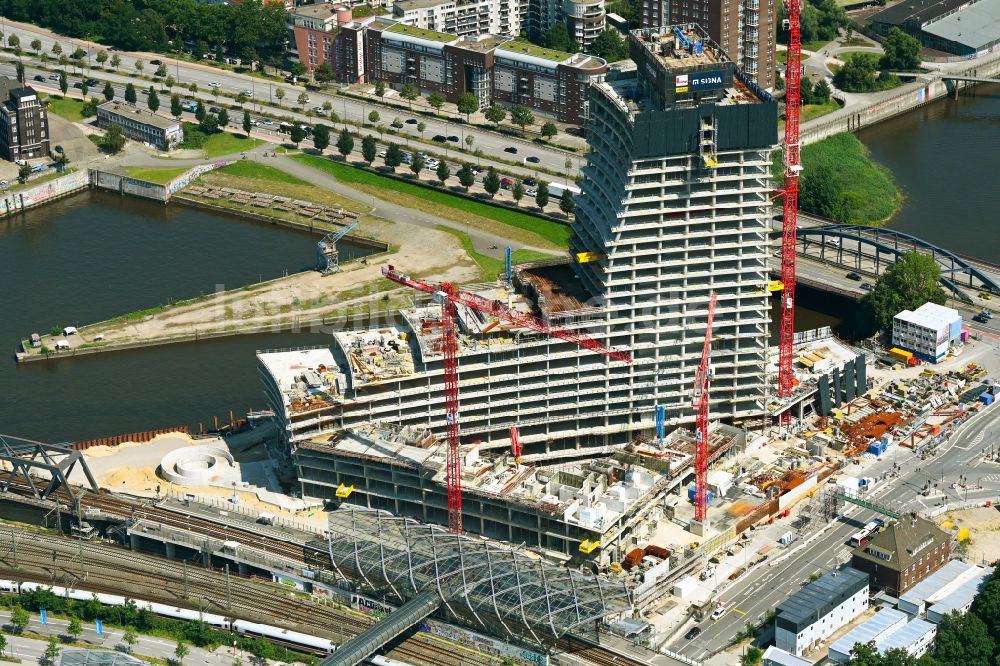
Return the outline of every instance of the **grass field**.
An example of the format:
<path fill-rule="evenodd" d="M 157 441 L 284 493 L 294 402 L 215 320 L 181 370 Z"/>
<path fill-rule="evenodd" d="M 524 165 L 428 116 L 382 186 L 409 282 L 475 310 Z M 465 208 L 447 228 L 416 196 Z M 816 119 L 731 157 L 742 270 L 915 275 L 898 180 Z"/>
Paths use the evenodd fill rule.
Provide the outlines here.
<path fill-rule="evenodd" d="M 826 104 L 809 104 L 802 106 L 800 113 L 800 122 L 806 122 L 818 118 L 831 112 L 837 110 L 841 107 L 834 99 L 830 99 Z"/>
<path fill-rule="evenodd" d="M 219 133 L 210 135 L 205 141 L 203 148 L 207 157 L 213 157 L 238 153 L 246 151 L 256 147 L 264 143 L 261 139 L 252 138 L 228 132 L 221 132 Z"/>
<path fill-rule="evenodd" d="M 895 214 L 901 205 L 902 197 L 891 178 L 891 174 L 883 167 L 872 161 L 864 145 L 851 133 L 843 132 L 803 147 L 801 153 L 803 170 L 800 180 L 800 208 L 804 211 L 846 223 L 875 225 L 885 222 Z M 781 153 L 776 151 L 771 171 L 778 177 L 781 169 Z"/>
<path fill-rule="evenodd" d="M 836 57 L 846 62 L 858 59 L 868 60 L 877 66 L 881 58 L 881 54 L 861 51 L 848 51 L 839 53 Z"/>
<path fill-rule="evenodd" d="M 77 122 L 84 119 L 81 112 L 84 106 L 84 102 L 76 99 L 51 96 L 47 100 L 49 104 L 49 111 L 63 118 L 72 122 Z"/>
<path fill-rule="evenodd" d="M 523 243 L 542 247 L 549 245 L 555 250 L 567 247 L 570 234 L 570 226 L 546 220 L 521 212 L 499 208 L 447 193 L 400 181 L 338 162 L 310 155 L 296 155 L 292 158 L 309 166 L 325 171 L 344 183 L 348 183 L 354 188 L 374 196 L 385 196 L 387 192 L 393 192 L 392 201 L 397 204 L 417 209 L 430 214 L 464 223 Z"/>
<path fill-rule="evenodd" d="M 125 171 L 127 176 L 149 182 L 160 184 L 165 184 L 189 170 L 189 167 L 171 167 L 167 168 L 151 167 L 142 167 L 126 166 Z"/>
<path fill-rule="evenodd" d="M 777 63 L 785 64 L 787 61 L 787 51 L 781 50 L 783 51 L 776 51 L 775 58 Z"/>
<path fill-rule="evenodd" d="M 489 256 L 476 251 L 469 235 L 453 228 L 440 225 L 436 229 L 450 234 L 459 239 L 463 248 L 481 269 L 481 279 L 493 281 L 505 268 L 504 260 Z M 513 253 L 512 260 L 514 264 L 526 263 L 531 261 L 550 258 L 554 256 L 530 250 L 518 250 Z"/>
<path fill-rule="evenodd" d="M 216 173 L 221 173 L 239 177 L 256 179 L 295 185 L 309 185 L 308 182 L 279 169 L 274 167 L 249 160 L 241 160 L 216 170 Z"/>
<path fill-rule="evenodd" d="M 831 40 L 813 40 L 815 41 L 806 42 L 801 44 L 801 50 L 806 51 L 817 52 L 829 44 Z"/>

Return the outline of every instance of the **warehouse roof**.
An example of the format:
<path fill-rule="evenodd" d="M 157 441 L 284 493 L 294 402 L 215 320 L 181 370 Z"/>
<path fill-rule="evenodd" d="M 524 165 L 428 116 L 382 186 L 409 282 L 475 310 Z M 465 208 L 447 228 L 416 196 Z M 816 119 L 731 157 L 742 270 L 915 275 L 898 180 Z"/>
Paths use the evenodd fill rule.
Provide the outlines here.
<path fill-rule="evenodd" d="M 936 625 L 921 619 L 914 619 L 897 630 L 892 632 L 876 641 L 876 646 L 880 653 L 885 654 L 888 650 L 899 649 L 905 649 L 921 643 L 920 639 L 928 634 L 936 634 Z"/>
<path fill-rule="evenodd" d="M 764 653 L 762 659 L 763 666 L 811 666 L 811 662 L 791 654 L 772 645 L 767 648 Z"/>
<path fill-rule="evenodd" d="M 1000 39 L 1000 0 L 979 0 L 955 13 L 924 26 L 923 31 L 938 37 L 962 44 L 976 50 L 986 47 Z"/>
<path fill-rule="evenodd" d="M 898 522 L 890 525 L 874 535 L 867 544 L 854 550 L 854 557 L 872 562 L 882 567 L 897 571 L 904 571 L 915 559 L 919 559 L 922 553 L 926 554 L 928 548 L 933 548 L 949 539 L 949 535 L 940 529 L 932 522 L 918 516 L 905 517 Z M 887 554 L 889 558 L 883 556 Z"/>
<path fill-rule="evenodd" d="M 944 595 L 934 595 L 929 601 L 934 604 L 928 609 L 928 618 L 934 620 L 954 610 L 962 612 L 968 609 L 974 599 L 985 587 L 993 572 L 993 567 L 974 567 L 978 570 L 969 578 L 960 582 L 954 589 L 950 589 Z"/>
<path fill-rule="evenodd" d="M 903 627 L 908 616 L 899 610 L 886 608 L 881 610 L 870 619 L 852 629 L 830 646 L 830 652 L 849 656 L 855 645 L 868 643 L 870 641 L 878 641 L 884 638 Z"/>
<path fill-rule="evenodd" d="M 821 577 L 805 586 L 779 605 L 777 611 L 777 618 L 779 623 L 786 626 L 793 626 L 799 629 L 810 625 L 865 587 L 869 585 L 869 575 L 848 566 L 825 574 Z"/>
<path fill-rule="evenodd" d="M 878 13 L 872 17 L 872 22 L 900 26 L 908 23 L 921 26 L 949 14 L 968 2 L 968 0 L 903 0 L 903 1 Z"/>

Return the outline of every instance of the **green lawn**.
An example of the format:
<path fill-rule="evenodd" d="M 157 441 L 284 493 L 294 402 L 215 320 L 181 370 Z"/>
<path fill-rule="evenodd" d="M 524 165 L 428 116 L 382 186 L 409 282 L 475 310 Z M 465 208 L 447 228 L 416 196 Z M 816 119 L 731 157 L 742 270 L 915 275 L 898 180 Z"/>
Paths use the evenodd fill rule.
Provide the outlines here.
<path fill-rule="evenodd" d="M 265 143 L 262 139 L 249 138 L 244 135 L 227 132 L 220 132 L 209 136 L 205 141 L 203 148 L 207 157 L 213 157 L 232 154 L 247 151 Z"/>
<path fill-rule="evenodd" d="M 81 112 L 84 106 L 84 102 L 80 100 L 69 98 L 64 98 L 52 96 L 48 98 L 49 107 L 49 111 L 71 122 L 80 122 L 84 117 Z"/>
<path fill-rule="evenodd" d="M 248 160 L 240 160 L 216 170 L 216 173 L 222 173 L 242 177 L 299 185 L 310 185 L 310 183 L 272 166 Z"/>
<path fill-rule="evenodd" d="M 166 184 L 182 174 L 189 170 L 189 167 L 170 167 L 166 168 L 152 167 L 142 167 L 126 166 L 125 171 L 127 176 L 136 179 L 159 184 Z"/>
<path fill-rule="evenodd" d="M 440 225 L 435 229 L 451 234 L 459 239 L 463 248 L 468 254 L 479 266 L 482 272 L 482 279 L 493 281 L 505 268 L 504 260 L 480 253 L 475 250 L 470 236 L 464 232 L 450 227 Z M 524 249 L 514 251 L 512 258 L 514 264 L 528 263 L 535 260 L 552 258 L 552 255 Z"/>
<path fill-rule="evenodd" d="M 776 51 L 776 62 L 783 64 L 787 63 L 787 51 Z"/>
<path fill-rule="evenodd" d="M 822 116 L 839 109 L 840 107 L 836 100 L 831 99 L 825 104 L 809 104 L 802 106 L 800 113 L 800 122 L 806 122 Z"/>
<path fill-rule="evenodd" d="M 829 44 L 833 40 L 813 40 L 815 41 L 805 42 L 801 44 L 801 50 L 806 51 L 817 52 Z"/>
<path fill-rule="evenodd" d="M 518 211 L 500 208 L 447 193 L 403 182 L 342 163 L 311 155 L 299 154 L 291 157 L 309 166 L 326 171 L 342 182 L 367 187 L 365 191 L 383 193 L 393 191 L 413 199 L 401 205 L 412 204 L 424 211 L 454 219 L 460 219 L 455 213 L 465 213 L 530 232 L 560 248 L 567 247 L 571 230 L 569 226 L 546 220 Z"/>
<path fill-rule="evenodd" d="M 877 66 L 881 58 L 881 54 L 861 51 L 848 51 L 839 53 L 836 57 L 846 62 L 857 59 L 869 60 L 870 61 Z"/>

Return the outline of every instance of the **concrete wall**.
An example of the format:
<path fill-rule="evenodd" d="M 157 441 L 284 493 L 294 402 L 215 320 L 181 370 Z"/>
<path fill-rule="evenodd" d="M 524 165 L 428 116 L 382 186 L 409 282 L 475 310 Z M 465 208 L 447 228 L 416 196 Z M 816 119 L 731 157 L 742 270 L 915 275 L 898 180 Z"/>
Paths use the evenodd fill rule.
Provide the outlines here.
<path fill-rule="evenodd" d="M 936 73 L 922 77 L 917 81 L 900 87 L 897 94 L 887 99 L 875 102 L 862 109 L 846 114 L 837 114 L 838 118 L 831 120 L 819 119 L 813 122 L 804 123 L 801 128 L 801 141 L 806 144 L 815 142 L 837 133 L 848 131 L 852 132 L 903 113 L 945 96 L 954 90 L 956 84 L 960 90 L 974 84 L 963 82 L 944 82 Z M 1000 78 L 1000 51 L 970 62 L 970 66 L 950 73 L 959 76 L 970 76 L 982 78 Z"/>
<path fill-rule="evenodd" d="M 90 170 L 90 184 L 95 187 L 115 191 L 119 193 L 162 202 L 166 202 L 169 198 L 166 186 L 148 182 L 113 173 L 96 170 Z"/>
<path fill-rule="evenodd" d="M 79 171 L 70 173 L 36 186 L 17 191 L 4 194 L 0 200 L 0 214 L 7 215 L 17 211 L 36 206 L 86 188 L 89 182 L 87 171 Z"/>

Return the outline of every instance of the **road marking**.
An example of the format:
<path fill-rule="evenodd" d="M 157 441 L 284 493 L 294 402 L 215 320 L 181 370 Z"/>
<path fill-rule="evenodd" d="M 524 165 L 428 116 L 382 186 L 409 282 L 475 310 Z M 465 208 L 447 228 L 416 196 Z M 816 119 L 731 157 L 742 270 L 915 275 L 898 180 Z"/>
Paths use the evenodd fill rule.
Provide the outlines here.
<path fill-rule="evenodd" d="M 733 608 L 732 611 L 738 613 L 742 615 L 746 615 L 746 612 L 742 610 L 737 608 Z"/>

